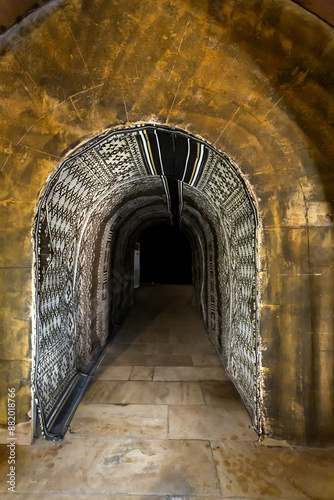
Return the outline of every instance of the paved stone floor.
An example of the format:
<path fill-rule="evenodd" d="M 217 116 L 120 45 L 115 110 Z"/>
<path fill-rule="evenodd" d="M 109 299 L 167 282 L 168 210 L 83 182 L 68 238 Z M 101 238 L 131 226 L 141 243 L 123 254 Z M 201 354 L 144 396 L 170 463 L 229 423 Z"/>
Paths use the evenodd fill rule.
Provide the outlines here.
<path fill-rule="evenodd" d="M 294 499 L 334 500 L 334 453 L 329 450 L 299 449 L 266 447 L 258 443 L 248 415 L 238 394 L 224 373 L 217 354 L 205 335 L 201 320 L 195 310 L 191 307 L 191 286 L 154 285 L 140 288 L 136 294 L 136 304 L 106 355 L 71 424 L 70 430 L 63 441 L 56 444 L 39 438 L 32 446 L 18 447 L 16 498 L 29 499 L 104 499 L 112 497 L 127 500 L 188 497 L 186 498 L 277 499 L 283 500 Z M 5 476 L 8 472 L 8 450 L 1 446 L 1 479 L 0 498 L 7 498 Z"/>

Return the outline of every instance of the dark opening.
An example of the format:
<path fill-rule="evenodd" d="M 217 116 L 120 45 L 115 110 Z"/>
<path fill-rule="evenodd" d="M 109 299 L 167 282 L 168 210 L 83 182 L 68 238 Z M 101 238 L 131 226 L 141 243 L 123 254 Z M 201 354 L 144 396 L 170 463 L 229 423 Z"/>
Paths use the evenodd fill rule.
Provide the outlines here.
<path fill-rule="evenodd" d="M 185 234 L 180 229 L 170 226 L 161 224 L 152 226 L 143 232 L 138 241 L 140 244 L 140 263 L 141 283 L 187 284 L 192 284 L 192 254 L 190 242 Z"/>

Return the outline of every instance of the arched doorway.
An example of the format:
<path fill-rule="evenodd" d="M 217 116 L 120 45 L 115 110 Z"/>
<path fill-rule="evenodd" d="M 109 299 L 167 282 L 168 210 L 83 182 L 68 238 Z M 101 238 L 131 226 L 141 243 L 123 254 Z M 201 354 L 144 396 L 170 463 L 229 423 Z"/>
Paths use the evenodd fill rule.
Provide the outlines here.
<path fill-rule="evenodd" d="M 89 380 L 90 371 L 98 354 L 124 317 L 133 300 L 133 248 L 142 232 L 156 224 L 167 224 L 183 230 L 191 242 L 194 273 L 192 277 L 196 304 L 203 317 L 209 337 L 219 352 L 226 370 L 239 391 L 256 427 L 260 433 L 260 402 L 257 304 L 258 300 L 257 277 L 257 214 L 253 198 L 237 168 L 226 155 L 220 153 L 204 141 L 181 130 L 154 125 L 143 125 L 128 129 L 109 131 L 81 146 L 63 162 L 49 183 L 41 200 L 36 220 L 35 240 L 36 262 L 36 337 L 34 389 L 43 432 L 48 438 L 62 433 Z M 66 406 L 70 408 L 64 417 L 63 410 Z"/>

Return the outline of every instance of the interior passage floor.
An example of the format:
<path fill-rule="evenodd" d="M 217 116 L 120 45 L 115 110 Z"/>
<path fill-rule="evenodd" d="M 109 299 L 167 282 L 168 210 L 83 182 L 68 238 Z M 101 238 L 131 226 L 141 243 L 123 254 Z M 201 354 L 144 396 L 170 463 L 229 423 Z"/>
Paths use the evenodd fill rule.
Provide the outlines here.
<path fill-rule="evenodd" d="M 320 450 L 265 447 L 257 442 L 257 437 L 240 397 L 226 376 L 216 352 L 207 338 L 200 318 L 191 305 L 191 286 L 149 285 L 136 291 L 136 304 L 104 358 L 89 388 L 72 421 L 69 431 L 62 442 L 56 444 L 39 438 L 32 447 L 18 447 L 16 498 L 52 499 L 105 499 L 110 497 L 136 500 L 140 498 L 178 498 L 289 499 L 301 499 L 334 500 L 334 459 L 332 450 Z M 1 449 L 1 498 L 6 496 L 7 450 L 3 445 Z"/>

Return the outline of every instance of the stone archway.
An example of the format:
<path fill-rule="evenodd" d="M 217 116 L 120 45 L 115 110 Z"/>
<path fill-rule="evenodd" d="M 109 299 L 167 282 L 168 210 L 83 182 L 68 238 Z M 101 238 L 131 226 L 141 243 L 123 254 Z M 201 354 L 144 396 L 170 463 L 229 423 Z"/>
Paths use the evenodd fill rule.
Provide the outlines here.
<path fill-rule="evenodd" d="M 133 286 L 133 263 L 130 250 L 142 230 L 158 221 L 168 221 L 182 227 L 192 242 L 196 265 L 193 270 L 196 301 L 211 339 L 221 356 L 227 372 L 238 389 L 251 416 L 254 427 L 260 432 L 260 383 L 258 320 L 257 210 L 251 194 L 237 168 L 227 156 L 219 152 L 203 140 L 178 129 L 149 124 L 106 132 L 80 147 L 62 163 L 50 181 L 40 203 L 36 220 L 35 241 L 36 263 L 36 350 L 34 374 L 34 392 L 44 434 L 49 438 L 57 434 L 57 419 L 68 402 L 74 407 L 89 379 L 88 374 L 97 353 L 103 347 L 132 302 Z"/>

